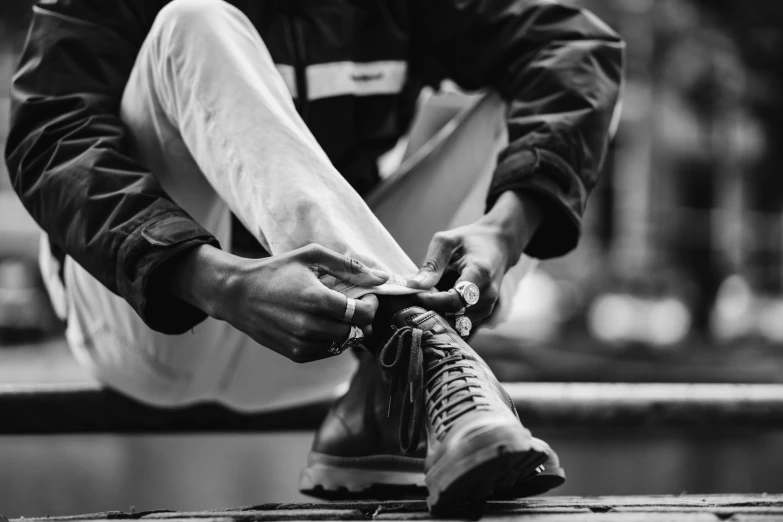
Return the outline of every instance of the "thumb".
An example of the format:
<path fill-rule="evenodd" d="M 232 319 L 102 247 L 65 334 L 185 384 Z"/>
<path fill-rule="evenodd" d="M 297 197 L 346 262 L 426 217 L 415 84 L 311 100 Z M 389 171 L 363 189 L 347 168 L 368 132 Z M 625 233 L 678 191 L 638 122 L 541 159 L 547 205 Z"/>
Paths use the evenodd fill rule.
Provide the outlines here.
<path fill-rule="evenodd" d="M 415 275 L 408 280 L 408 286 L 413 288 L 428 289 L 433 287 L 439 282 L 451 259 L 454 248 L 454 241 L 448 236 L 442 233 L 436 233 L 429 246 L 426 257 L 419 270 Z"/>

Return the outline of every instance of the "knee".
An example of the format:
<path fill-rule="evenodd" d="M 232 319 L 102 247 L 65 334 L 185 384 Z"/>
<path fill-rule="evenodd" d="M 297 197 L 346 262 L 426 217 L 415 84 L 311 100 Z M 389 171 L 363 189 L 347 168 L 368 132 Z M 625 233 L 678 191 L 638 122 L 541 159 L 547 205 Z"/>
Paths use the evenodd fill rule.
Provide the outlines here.
<path fill-rule="evenodd" d="M 161 9 L 156 18 L 164 22 L 178 22 L 184 25 L 194 24 L 198 24 L 205 20 L 209 20 L 232 6 L 222 0 L 172 0 Z"/>
<path fill-rule="evenodd" d="M 159 11 L 151 32 L 168 34 L 169 37 L 181 35 L 192 35 L 197 36 L 224 18 L 234 7 L 222 0 L 172 0 Z"/>

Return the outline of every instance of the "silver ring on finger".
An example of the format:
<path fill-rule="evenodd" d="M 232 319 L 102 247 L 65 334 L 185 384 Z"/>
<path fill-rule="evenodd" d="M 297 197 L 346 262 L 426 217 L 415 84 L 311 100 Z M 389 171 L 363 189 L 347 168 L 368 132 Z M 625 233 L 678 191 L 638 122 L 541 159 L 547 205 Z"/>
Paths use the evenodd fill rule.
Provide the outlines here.
<path fill-rule="evenodd" d="M 461 337 L 468 337 L 472 329 L 472 322 L 467 316 L 463 315 L 455 315 L 455 329 Z"/>
<path fill-rule="evenodd" d="M 350 348 L 358 347 L 363 341 L 364 335 L 361 329 L 358 326 L 352 325 L 347 339 L 341 343 L 333 341 L 327 351 L 329 353 L 333 355 L 339 355 Z"/>
<path fill-rule="evenodd" d="M 327 350 L 328 353 L 334 356 L 340 355 L 344 352 L 346 348 L 343 348 L 341 344 L 337 344 L 339 343 L 333 341 L 330 346 Z"/>
<path fill-rule="evenodd" d="M 352 298 L 346 297 L 346 309 L 343 316 L 342 321 L 347 323 L 351 323 L 355 312 L 356 306 L 356 300 Z"/>
<path fill-rule="evenodd" d="M 461 297 L 467 308 L 478 303 L 480 296 L 480 292 L 478 286 L 469 281 L 460 281 L 455 284 L 454 288 Z"/>

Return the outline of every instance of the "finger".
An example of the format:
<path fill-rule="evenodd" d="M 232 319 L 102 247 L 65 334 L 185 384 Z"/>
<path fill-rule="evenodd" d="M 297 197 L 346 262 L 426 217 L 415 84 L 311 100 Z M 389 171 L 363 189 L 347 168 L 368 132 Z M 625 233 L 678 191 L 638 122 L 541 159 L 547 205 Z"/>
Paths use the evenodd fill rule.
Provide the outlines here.
<path fill-rule="evenodd" d="M 357 301 L 357 306 L 351 323 L 358 325 L 367 325 L 371 324 L 377 311 L 379 304 L 378 297 L 374 294 L 366 294 L 357 300 L 360 301 L 366 306 L 359 307 L 359 303 Z M 357 319 L 357 312 L 359 316 Z"/>
<path fill-rule="evenodd" d="M 497 301 L 497 296 L 491 284 L 486 290 L 481 290 L 484 294 L 477 305 L 466 308 L 466 316 L 473 322 L 474 326 L 477 326 L 488 319 L 493 314 Z"/>
<path fill-rule="evenodd" d="M 299 333 L 298 337 L 305 341 L 320 341 L 319 349 L 324 350 L 328 347 L 329 343 L 324 343 L 324 341 L 334 341 L 340 343 L 347 339 L 352 325 L 324 317 L 311 316 L 308 319 L 306 327 Z"/>
<path fill-rule="evenodd" d="M 333 344 L 341 345 L 348 341 L 353 329 L 352 325 L 335 321 L 329 319 L 313 317 L 308 322 L 308 327 L 304 338 L 297 337 L 292 345 L 297 347 L 295 354 L 298 360 L 302 362 L 308 362 L 336 354 L 329 351 Z M 372 333 L 372 326 L 360 328 L 364 338 L 368 338 Z"/>
<path fill-rule="evenodd" d="M 445 292 L 439 292 L 418 294 L 415 298 L 422 306 L 428 309 L 433 310 L 439 313 L 455 313 L 461 310 L 465 306 L 459 294 L 453 288 Z"/>
<path fill-rule="evenodd" d="M 344 325 L 349 325 L 343 321 L 347 307 L 347 297 L 343 294 L 322 285 L 323 300 L 324 304 L 319 314 L 337 321 Z M 370 324 L 373 319 L 378 306 L 377 297 L 369 293 L 367 298 L 355 299 L 355 308 L 353 316 L 350 323 L 359 326 L 366 326 Z"/>
<path fill-rule="evenodd" d="M 289 342 L 289 346 L 296 346 L 292 351 L 291 359 L 298 363 L 305 363 L 312 362 L 334 356 L 327 350 L 330 344 L 328 341 L 318 340 L 320 341 L 304 341 L 296 339 Z"/>
<path fill-rule="evenodd" d="M 491 315 L 491 309 L 489 308 L 487 309 L 481 310 L 473 312 L 466 312 L 466 316 L 471 320 L 473 327 L 472 329 L 474 330 Z"/>
<path fill-rule="evenodd" d="M 427 289 L 435 286 L 438 282 L 446 269 L 453 254 L 454 248 L 454 242 L 447 236 L 441 233 L 437 233 L 433 238 L 428 248 L 427 255 L 418 272 L 412 278 L 408 279 L 408 286 L 415 288 Z"/>
<path fill-rule="evenodd" d="M 306 363 L 322 359 L 330 355 L 327 351 L 328 345 L 322 340 L 308 340 L 302 339 L 291 333 L 290 338 L 285 342 L 285 348 L 290 351 L 289 358 L 298 363 Z"/>
<path fill-rule="evenodd" d="M 468 263 L 464 268 L 456 282 L 455 285 L 461 281 L 466 281 L 475 284 L 483 292 L 492 282 L 492 275 L 491 270 L 475 263 Z"/>
<path fill-rule="evenodd" d="M 316 346 L 316 350 L 327 350 L 332 342 L 341 344 L 347 341 L 354 325 L 350 325 L 346 323 L 337 323 L 328 321 L 318 326 L 318 333 L 314 334 L 314 338 L 317 342 Z M 366 326 L 358 328 L 362 331 L 364 338 L 369 338 L 372 334 L 372 326 Z"/>
<path fill-rule="evenodd" d="M 356 285 L 369 287 L 382 285 L 388 281 L 390 274 L 384 271 L 370 268 L 358 260 L 335 252 L 319 245 L 311 245 L 308 249 L 307 255 L 319 276 L 326 272 L 340 280 L 349 282 Z"/>
<path fill-rule="evenodd" d="M 447 319 L 449 323 L 460 336 L 464 338 L 474 329 L 476 325 L 470 317 L 466 314 L 455 314 L 451 315 L 447 315 Z M 462 322 L 468 320 L 468 325 L 463 324 Z M 467 328 L 467 333 L 465 333 L 465 328 Z"/>

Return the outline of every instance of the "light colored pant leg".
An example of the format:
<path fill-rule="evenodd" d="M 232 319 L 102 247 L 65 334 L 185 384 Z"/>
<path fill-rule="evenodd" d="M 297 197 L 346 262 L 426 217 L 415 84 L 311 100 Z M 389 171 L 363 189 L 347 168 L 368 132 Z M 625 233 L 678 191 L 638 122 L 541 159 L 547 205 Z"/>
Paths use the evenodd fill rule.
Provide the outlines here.
<path fill-rule="evenodd" d="M 224 2 L 175 0 L 161 12 L 138 57 L 122 101 L 121 114 L 133 135 L 133 153 L 153 171 L 167 193 L 224 245 L 230 245 L 230 209 L 274 255 L 315 242 L 379 267 L 408 276 L 417 269 L 329 161 L 293 108 L 292 98 L 255 29 L 243 15 Z M 257 344 L 225 323 L 210 318 L 179 337 L 166 335 L 148 329 L 126 302 L 108 291 L 77 264 L 68 259 L 65 269 L 69 319 L 68 340 L 77 358 L 103 382 L 141 400 L 165 406 L 214 399 L 236 408 L 254 410 L 277 407 L 324 396 L 346 381 L 355 364 L 349 355 L 299 366 Z M 341 288 L 358 296 L 367 290 Z"/>
<path fill-rule="evenodd" d="M 175 0 L 161 13 L 138 58 L 122 102 L 121 115 L 134 136 L 133 151 L 154 172 L 170 196 L 225 245 L 230 244 L 230 209 L 273 254 L 315 242 L 403 276 L 411 274 L 417 269 L 360 198 L 333 167 L 295 111 L 288 90 L 273 65 L 261 39 L 244 16 L 229 5 L 215 0 Z M 69 321 L 68 338 L 76 357 L 102 381 L 140 400 L 166 406 L 213 399 L 239 409 L 257 410 L 282 406 L 325 395 L 344 382 L 354 366 L 349 355 L 297 366 L 222 322 L 208 319 L 183 336 L 168 336 L 149 330 L 123 300 L 111 293 L 70 259 L 65 266 Z M 381 293 L 407 292 L 404 288 L 391 285 L 374 291 Z M 359 295 L 367 290 L 336 287 L 350 295 Z"/>
<path fill-rule="evenodd" d="M 415 274 L 416 267 L 359 196 L 334 167 L 296 111 L 289 90 L 276 68 L 261 38 L 244 14 L 225 2 L 214 0 L 175 0 L 161 11 L 145 44 L 134 71 L 158 102 L 166 119 L 179 129 L 185 145 L 208 182 L 220 197 L 271 254 L 285 253 L 311 243 L 318 243 L 340 253 L 357 258 L 369 265 L 403 276 Z M 173 171 L 180 183 L 187 183 L 191 175 Z M 162 172 L 159 176 L 165 187 L 170 176 Z"/>
<path fill-rule="evenodd" d="M 475 222 L 484 214 L 485 201 L 494 173 L 498 153 L 508 144 L 506 128 L 507 106 L 495 93 L 478 97 L 462 97 L 463 109 L 454 115 L 450 121 L 422 144 L 396 172 L 368 196 L 369 205 L 388 231 L 414 260 L 423 260 L 433 235 L 438 231 L 451 229 Z M 511 310 L 511 305 L 519 283 L 537 264 L 537 260 L 522 255 L 518 262 L 506 273 L 501 286 L 499 298 L 492 316 L 481 327 L 493 326 L 507 319 Z M 431 98 L 421 106 L 411 131 L 412 141 L 420 129 L 433 128 L 432 120 L 438 121 L 442 118 L 438 113 L 446 106 L 453 110 L 455 97 L 445 96 L 441 98 Z"/>

